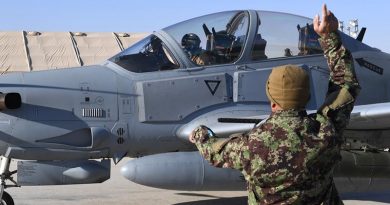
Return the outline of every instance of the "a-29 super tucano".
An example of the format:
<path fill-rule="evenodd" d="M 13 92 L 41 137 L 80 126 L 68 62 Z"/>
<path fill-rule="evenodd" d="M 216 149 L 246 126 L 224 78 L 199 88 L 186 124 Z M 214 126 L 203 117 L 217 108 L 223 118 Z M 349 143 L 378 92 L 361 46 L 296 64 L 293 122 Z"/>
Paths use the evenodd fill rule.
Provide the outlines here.
<path fill-rule="evenodd" d="M 179 23 L 154 33 L 99 65 L 47 71 L 7 74 L 0 77 L 1 106 L 0 119 L 0 153 L 3 157 L 0 169 L 2 188 L 23 185 L 49 185 L 95 183 L 109 179 L 111 158 L 116 163 L 125 157 L 136 157 L 123 166 L 121 172 L 129 180 L 149 186 L 170 189 L 197 190 L 244 190 L 244 181 L 239 172 L 228 169 L 211 168 L 198 154 L 195 147 L 186 139 L 194 128 L 201 124 L 208 126 L 220 137 L 227 137 L 231 134 L 248 130 L 260 119 L 264 119 L 270 112 L 264 86 L 272 67 L 287 64 L 300 65 L 309 72 L 311 81 L 311 99 L 307 108 L 314 111 L 323 103 L 329 77 L 328 67 L 309 18 L 284 13 L 248 10 L 223 12 L 204 16 Z M 351 121 L 345 134 L 345 142 L 342 153 L 343 160 L 336 172 L 339 189 L 343 191 L 358 191 L 381 190 L 390 188 L 390 156 L 387 151 L 390 147 L 390 75 L 387 67 L 390 63 L 390 55 L 362 43 L 364 32 L 355 39 L 341 33 L 344 45 L 352 52 L 358 78 L 363 88 L 351 117 Z M 14 204 L 9 194 L 3 192 L 3 204 Z M 11 159 L 18 159 L 17 172 L 9 169 Z M 17 182 L 11 177 L 17 173 Z"/>

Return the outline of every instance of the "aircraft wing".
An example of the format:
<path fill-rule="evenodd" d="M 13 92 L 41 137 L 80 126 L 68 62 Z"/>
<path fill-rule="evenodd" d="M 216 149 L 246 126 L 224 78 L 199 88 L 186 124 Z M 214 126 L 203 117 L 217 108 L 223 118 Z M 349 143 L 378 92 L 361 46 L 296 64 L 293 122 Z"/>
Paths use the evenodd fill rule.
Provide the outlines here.
<path fill-rule="evenodd" d="M 269 115 L 254 115 L 256 116 L 244 117 L 237 116 L 237 118 L 223 118 L 215 116 L 209 117 L 205 119 L 199 119 L 185 125 L 180 128 L 176 134 L 181 139 L 187 140 L 189 136 L 193 129 L 200 125 L 205 125 L 209 127 L 214 131 L 217 136 L 227 137 L 231 134 L 244 132 L 249 130 L 255 126 L 259 121 L 266 119 Z M 390 103 L 380 103 L 376 104 L 360 105 L 355 106 L 351 114 L 351 118 L 347 129 L 353 131 L 387 130 L 390 130 Z M 310 111 L 307 113 L 312 113 L 316 111 Z"/>
<path fill-rule="evenodd" d="M 351 115 L 351 119 L 347 129 L 352 130 L 360 131 L 369 130 L 385 130 L 390 129 L 390 103 L 380 103 L 376 104 L 360 105 L 354 107 Z"/>
<path fill-rule="evenodd" d="M 186 124 L 179 128 L 177 132 L 176 131 L 176 136 L 183 140 L 188 140 L 188 137 L 194 129 L 200 125 L 204 125 L 210 128 L 217 136 L 222 137 L 228 137 L 232 134 L 245 132 L 253 128 L 257 124 L 268 117 L 270 115 L 258 115 L 242 117 L 239 115 L 227 117 L 223 116 L 209 116 L 203 117 L 196 119 L 191 122 Z"/>

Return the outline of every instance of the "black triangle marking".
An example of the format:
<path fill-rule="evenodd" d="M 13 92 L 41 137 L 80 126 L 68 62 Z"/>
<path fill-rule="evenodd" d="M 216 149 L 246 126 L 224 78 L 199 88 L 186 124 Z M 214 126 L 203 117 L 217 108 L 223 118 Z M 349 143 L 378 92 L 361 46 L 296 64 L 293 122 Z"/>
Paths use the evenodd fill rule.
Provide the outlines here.
<path fill-rule="evenodd" d="M 205 80 L 205 82 L 208 88 L 212 95 L 214 95 L 216 92 L 221 82 L 222 81 L 214 80 Z"/>

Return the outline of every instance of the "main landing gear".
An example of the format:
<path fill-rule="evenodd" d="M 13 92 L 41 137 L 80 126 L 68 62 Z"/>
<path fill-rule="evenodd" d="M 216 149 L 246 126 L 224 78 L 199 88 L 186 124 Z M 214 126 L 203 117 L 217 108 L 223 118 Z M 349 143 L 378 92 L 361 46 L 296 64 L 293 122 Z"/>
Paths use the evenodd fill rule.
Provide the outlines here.
<path fill-rule="evenodd" d="M 8 193 L 4 191 L 6 188 L 13 187 L 20 187 L 17 183 L 13 178 L 12 175 L 16 173 L 17 172 L 16 170 L 11 172 L 9 170 L 11 160 L 10 158 L 2 157 L 0 167 L 0 176 L 1 180 L 0 195 L 1 198 L 0 205 L 14 205 L 14 202 L 12 198 Z M 12 182 L 13 183 L 12 185 L 8 185 L 6 184 L 6 180 L 8 180 Z"/>

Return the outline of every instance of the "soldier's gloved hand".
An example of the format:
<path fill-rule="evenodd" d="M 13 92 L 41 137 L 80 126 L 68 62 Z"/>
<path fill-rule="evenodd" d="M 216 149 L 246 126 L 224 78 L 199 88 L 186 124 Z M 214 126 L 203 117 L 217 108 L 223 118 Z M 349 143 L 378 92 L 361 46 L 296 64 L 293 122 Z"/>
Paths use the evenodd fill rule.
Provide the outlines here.
<path fill-rule="evenodd" d="M 209 128 L 206 126 L 202 125 L 192 131 L 191 135 L 189 137 L 189 141 L 193 143 L 194 143 L 198 142 L 196 141 L 203 142 L 209 138 L 215 136 L 214 132 Z"/>
<path fill-rule="evenodd" d="M 333 32 L 337 32 L 338 30 L 338 23 L 339 23 L 337 19 L 332 12 L 328 10 L 326 4 L 324 4 L 322 8 L 322 21 L 319 16 L 317 14 L 313 20 L 313 24 L 315 32 L 322 37 L 324 37 Z"/>

